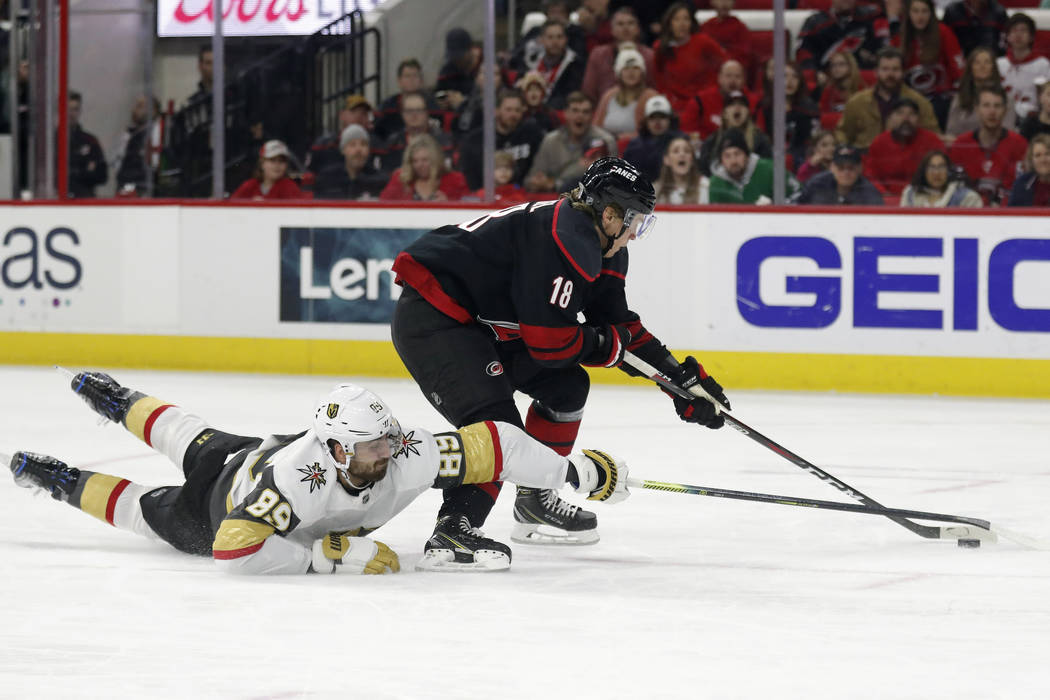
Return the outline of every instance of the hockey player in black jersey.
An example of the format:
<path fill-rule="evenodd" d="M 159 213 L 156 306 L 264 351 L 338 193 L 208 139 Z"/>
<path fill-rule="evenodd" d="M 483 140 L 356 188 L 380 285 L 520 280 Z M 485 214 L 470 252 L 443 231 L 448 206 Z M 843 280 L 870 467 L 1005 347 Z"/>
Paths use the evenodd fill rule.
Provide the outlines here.
<path fill-rule="evenodd" d="M 625 293 L 629 241 L 645 236 L 652 228 L 655 191 L 646 177 L 621 158 L 603 158 L 590 165 L 578 186 L 555 201 L 530 202 L 485 215 L 458 225 L 441 227 L 421 237 L 398 256 L 392 267 L 403 290 L 392 321 L 392 338 L 399 355 L 429 401 L 456 427 L 480 420 L 499 420 L 525 427 L 526 432 L 564 456 L 572 452 L 589 390 L 589 376 L 581 365 L 618 368 L 627 349 L 685 386 L 697 383 L 728 408 L 723 390 L 692 356 L 680 364 L 628 306 Z M 515 527 L 511 540 L 523 543 L 589 544 L 598 540 L 596 515 L 562 501 L 554 490 L 518 488 L 514 509 Z M 446 490 L 439 516 L 464 515 L 475 529 L 484 523 L 498 495 L 501 483 L 466 485 Z M 672 396 L 681 419 L 719 429 L 724 421 L 710 401 L 698 398 L 690 402 Z M 432 538 L 421 566 L 438 569 L 444 558 L 434 551 L 442 545 Z M 523 422 L 512 398 L 518 390 L 534 399 Z"/>

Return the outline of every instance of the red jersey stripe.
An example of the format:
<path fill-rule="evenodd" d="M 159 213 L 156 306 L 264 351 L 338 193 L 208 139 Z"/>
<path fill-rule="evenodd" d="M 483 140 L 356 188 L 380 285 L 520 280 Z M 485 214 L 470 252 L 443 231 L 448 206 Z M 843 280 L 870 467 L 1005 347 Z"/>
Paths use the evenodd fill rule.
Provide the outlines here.
<path fill-rule="evenodd" d="M 172 407 L 172 404 L 164 404 L 153 411 L 145 422 L 143 430 L 143 441 L 152 448 L 151 436 L 152 428 L 155 422 L 163 412 Z"/>
<path fill-rule="evenodd" d="M 577 272 L 585 279 L 590 282 L 596 281 L 597 277 L 587 274 L 584 270 L 570 254 L 566 248 L 558 235 L 557 226 L 560 210 L 566 200 L 562 198 L 555 206 L 554 214 L 552 224 L 552 235 L 556 243 L 563 254 Z"/>
<path fill-rule="evenodd" d="M 429 270 L 407 253 L 402 252 L 397 257 L 391 269 L 396 273 L 395 282 L 408 285 L 417 291 L 432 305 L 446 315 L 464 324 L 471 323 L 473 319 L 470 313 L 444 291 L 438 281 Z"/>
<path fill-rule="evenodd" d="M 502 448 L 496 426 L 492 421 L 485 421 L 485 425 L 489 431 L 491 436 L 494 453 L 494 461 L 493 480 L 496 481 L 500 480 L 503 467 L 503 459 Z"/>
<path fill-rule="evenodd" d="M 126 479 L 122 479 L 112 490 L 108 499 L 105 514 L 105 519 L 110 525 L 114 525 L 113 519 L 116 505 L 119 497 L 131 482 Z"/>
<path fill-rule="evenodd" d="M 234 550 L 213 550 L 213 558 L 221 560 L 228 560 L 240 558 L 253 554 L 262 548 L 264 541 L 247 547 Z"/>

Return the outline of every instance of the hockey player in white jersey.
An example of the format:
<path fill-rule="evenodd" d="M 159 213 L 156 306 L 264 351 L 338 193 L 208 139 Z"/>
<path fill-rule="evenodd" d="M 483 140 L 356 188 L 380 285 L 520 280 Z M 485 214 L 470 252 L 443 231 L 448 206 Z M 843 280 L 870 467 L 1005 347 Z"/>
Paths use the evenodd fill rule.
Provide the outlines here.
<path fill-rule="evenodd" d="M 626 465 L 603 452 L 587 450 L 564 458 L 508 423 L 487 421 L 436 434 L 418 428 L 402 429 L 383 399 L 360 387 L 343 383 L 317 403 L 311 427 L 301 433 L 263 438 L 234 435 L 217 430 L 197 416 L 151 396 L 124 387 L 104 373 L 82 372 L 73 379 L 72 387 L 99 415 L 118 423 L 182 468 L 187 480 L 180 486 L 148 487 L 114 476 L 70 467 L 57 459 L 29 452 L 17 452 L 9 463 L 17 485 L 46 489 L 53 496 L 119 528 L 164 541 L 185 553 L 212 556 L 220 568 L 231 573 L 253 574 L 352 573 L 378 574 L 399 571 L 398 556 L 382 543 L 367 537 L 428 489 L 504 480 L 533 488 L 556 489 L 568 483 L 592 500 L 615 502 L 626 498 Z M 498 570 L 510 567 L 510 549 L 471 527 L 466 517 L 451 513 L 441 519 L 417 568 L 425 570 Z"/>

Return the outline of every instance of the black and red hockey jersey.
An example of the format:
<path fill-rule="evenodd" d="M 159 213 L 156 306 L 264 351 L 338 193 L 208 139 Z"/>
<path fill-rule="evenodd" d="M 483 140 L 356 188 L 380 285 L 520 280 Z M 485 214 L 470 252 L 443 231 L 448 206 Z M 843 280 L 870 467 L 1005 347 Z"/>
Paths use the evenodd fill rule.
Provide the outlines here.
<path fill-rule="evenodd" d="M 588 324 L 624 324 L 631 332 L 630 350 L 650 363 L 660 367 L 669 359 L 677 366 L 667 349 L 643 327 L 637 314 L 628 308 L 624 289 L 629 257 L 625 247 L 608 260 L 602 257 L 600 238 L 592 219 L 563 200 L 531 202 L 493 212 L 459 225 L 445 226 L 426 234 L 397 256 L 393 268 L 398 283 L 412 287 L 444 314 L 465 324 L 476 323 L 488 326 L 497 341 L 522 340 L 532 358 L 543 367 L 563 367 L 580 363 L 594 351 L 598 339 L 595 330 L 578 322 L 581 311 Z"/>

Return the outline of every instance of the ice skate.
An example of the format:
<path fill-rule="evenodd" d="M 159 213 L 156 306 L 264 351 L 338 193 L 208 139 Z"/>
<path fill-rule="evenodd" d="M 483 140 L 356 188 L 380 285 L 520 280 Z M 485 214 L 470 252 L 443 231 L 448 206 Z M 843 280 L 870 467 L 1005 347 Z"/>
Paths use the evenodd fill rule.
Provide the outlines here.
<path fill-rule="evenodd" d="M 513 513 L 516 523 L 510 539 L 516 543 L 529 544 L 581 545 L 596 543 L 599 539 L 596 515 L 562 500 L 555 490 L 518 487 Z"/>
<path fill-rule="evenodd" d="M 132 390 L 127 388 L 123 387 L 107 374 L 99 372 L 80 372 L 72 379 L 71 386 L 72 390 L 83 398 L 94 411 L 107 420 L 120 423 L 124 420 L 129 407 Z"/>
<path fill-rule="evenodd" d="M 472 527 L 466 516 L 459 514 L 450 514 L 439 519 L 433 534 L 424 547 L 424 555 L 415 568 L 421 571 L 477 571 L 481 572 L 505 570 L 509 568 L 511 563 L 511 551 L 509 547 L 495 540 L 486 537 L 479 529 Z"/>
<path fill-rule="evenodd" d="M 16 485 L 26 488 L 39 488 L 49 492 L 55 500 L 67 501 L 75 489 L 80 477 L 80 471 L 52 457 L 28 452 L 16 452 L 11 459 L 9 465 Z"/>

